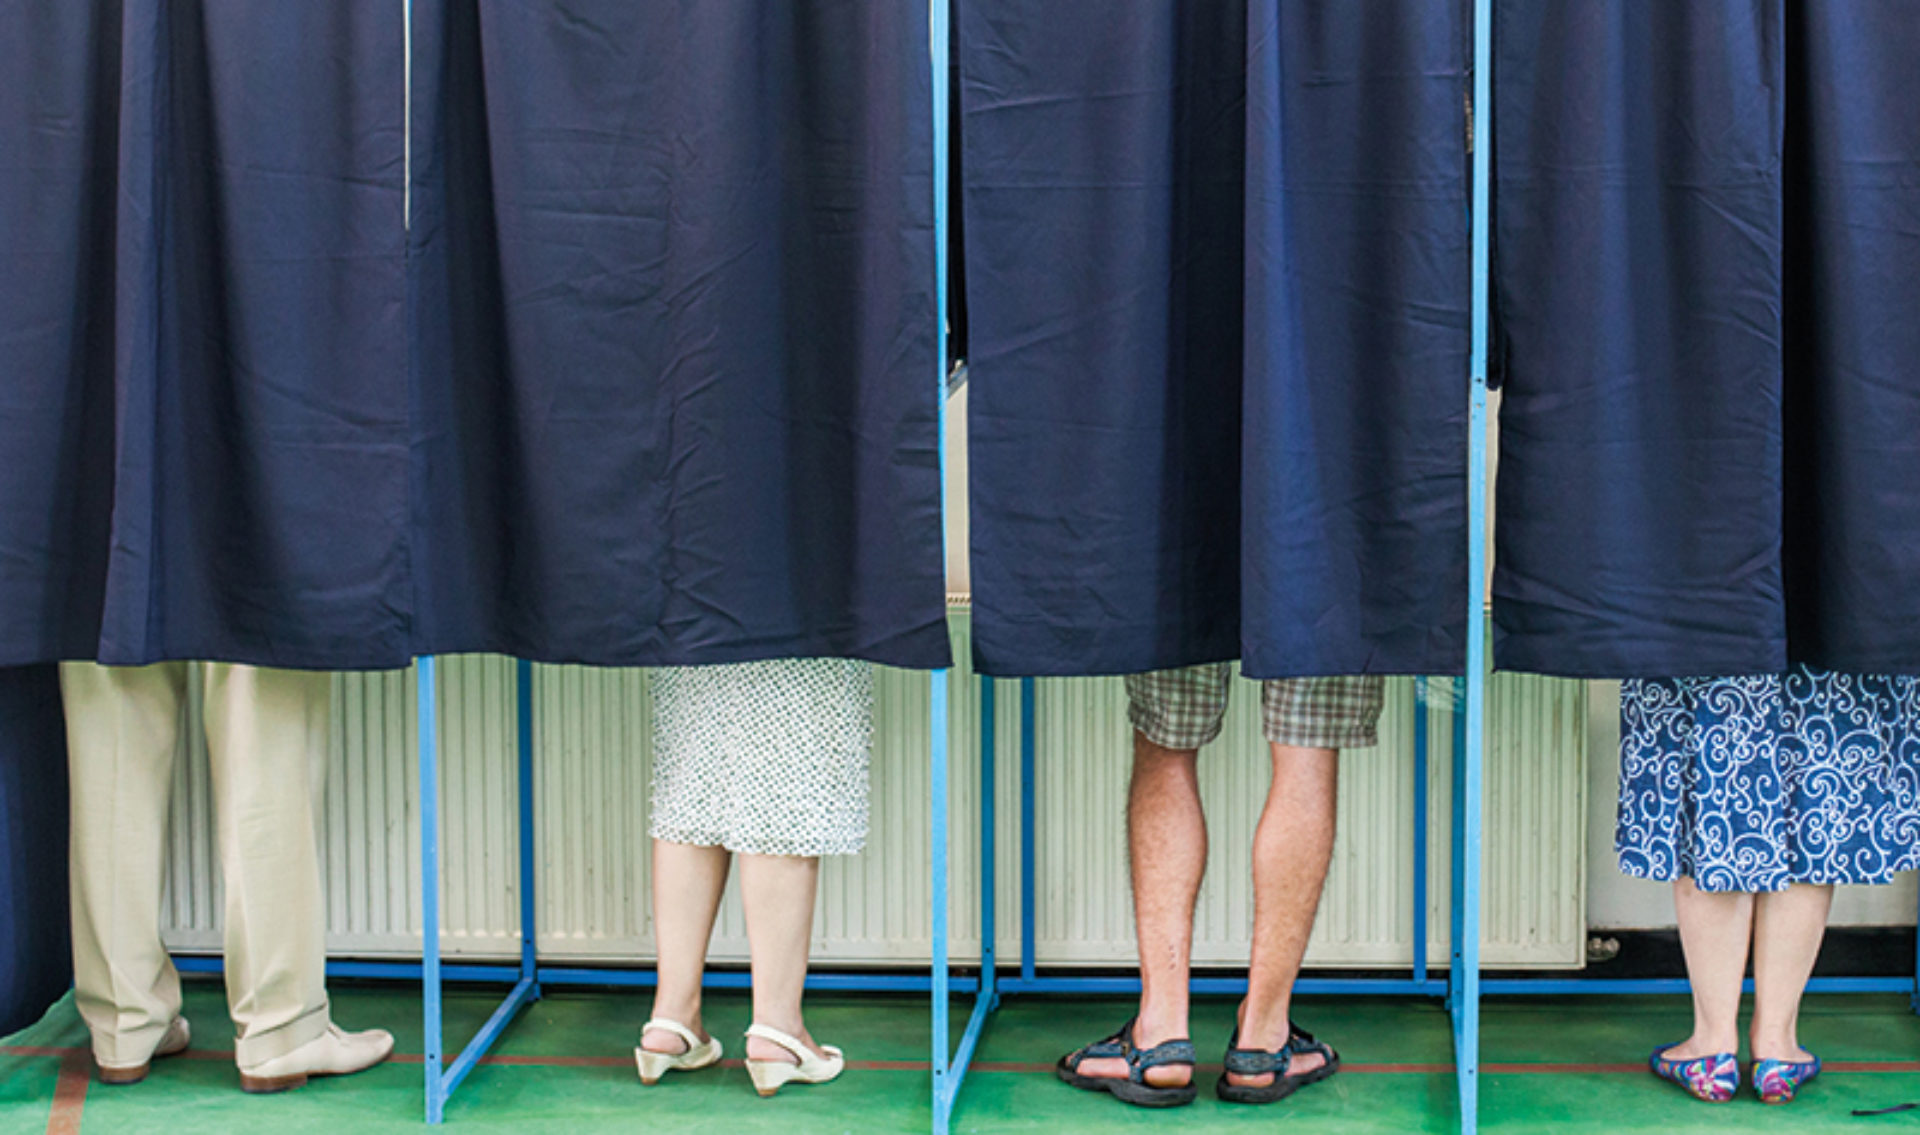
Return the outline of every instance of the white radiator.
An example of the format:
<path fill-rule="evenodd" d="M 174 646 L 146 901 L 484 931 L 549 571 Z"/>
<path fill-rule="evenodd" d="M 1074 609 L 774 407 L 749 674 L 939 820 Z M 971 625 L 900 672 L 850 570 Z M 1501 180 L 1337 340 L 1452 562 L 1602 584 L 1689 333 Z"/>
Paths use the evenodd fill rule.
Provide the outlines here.
<path fill-rule="evenodd" d="M 539 945 L 546 958 L 637 962 L 651 955 L 645 810 L 649 771 L 648 687 L 644 672 L 542 666 L 536 673 Z M 1585 695 L 1581 684 L 1502 676 L 1493 684 L 1487 793 L 1486 960 L 1492 966 L 1579 966 L 1584 944 Z M 1123 818 L 1130 743 L 1119 679 L 1041 682 L 1037 784 L 1037 953 L 1040 964 L 1124 967 L 1132 957 Z M 413 675 L 396 673 L 337 677 L 326 852 L 330 945 L 337 954 L 368 957 L 417 955 L 420 943 Z M 450 956 L 503 958 L 517 952 L 518 871 L 513 664 L 496 657 L 460 657 L 441 663 L 443 947 Z M 825 963 L 924 964 L 930 954 L 928 676 L 887 670 L 880 680 L 870 842 L 864 856 L 827 862 L 813 950 Z M 1413 682 L 1392 681 L 1380 747 L 1342 757 L 1339 842 L 1309 957 L 1319 966 L 1406 967 L 1413 951 Z M 1243 963 L 1251 913 L 1246 855 L 1268 777 L 1253 685 L 1237 682 L 1227 733 L 1201 757 L 1213 848 L 1195 930 L 1200 965 Z M 168 940 L 177 950 L 217 950 L 220 901 L 202 735 L 195 715 L 191 755 L 176 779 Z M 955 960 L 978 959 L 977 692 L 969 672 L 956 673 L 952 725 Z M 999 683 L 998 821 L 1001 958 L 1018 953 L 1018 685 Z M 1444 705 L 1431 715 L 1429 958 L 1445 964 L 1451 728 Z M 715 961 L 744 961 L 747 945 L 736 899 L 728 898 L 713 948 Z M 956 656 L 968 657 L 967 616 L 955 612 Z"/>

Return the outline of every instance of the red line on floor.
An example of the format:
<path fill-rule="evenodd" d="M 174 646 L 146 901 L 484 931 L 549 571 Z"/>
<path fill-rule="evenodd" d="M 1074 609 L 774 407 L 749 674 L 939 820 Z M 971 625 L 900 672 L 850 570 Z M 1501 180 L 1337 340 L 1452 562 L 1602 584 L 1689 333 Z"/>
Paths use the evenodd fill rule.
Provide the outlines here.
<path fill-rule="evenodd" d="M 629 1066 L 633 1063 L 631 1058 L 600 1057 L 489 1055 L 482 1058 L 480 1064 L 491 1066 L 584 1067 L 612 1067 Z M 425 1063 L 423 1054 L 395 1053 L 389 1060 L 394 1063 L 416 1065 Z M 456 1053 L 443 1054 L 443 1063 L 450 1064 L 458 1057 Z"/>
<path fill-rule="evenodd" d="M 1451 1074 L 1455 1069 L 1452 1063 L 1393 1063 L 1359 1064 L 1348 1063 L 1342 1065 L 1342 1072 L 1362 1075 L 1381 1074 Z M 971 1071 L 982 1072 L 1027 1074 L 1048 1074 L 1054 1072 L 1054 1065 L 1046 1063 L 1002 1062 L 976 1062 L 970 1065 Z M 1223 1066 L 1214 1064 L 1200 1064 L 1195 1070 L 1201 1077 L 1213 1077 L 1224 1071 Z M 920 1062 L 913 1067 L 923 1070 L 928 1066 Z"/>
<path fill-rule="evenodd" d="M 47 1135 L 79 1135 L 83 1110 L 90 1079 L 90 1064 L 88 1054 L 83 1049 L 72 1049 L 61 1054 L 61 1065 L 46 1129 Z"/>
<path fill-rule="evenodd" d="M 1488 1074 L 1650 1074 L 1648 1065 L 1641 1063 L 1482 1063 L 1481 1072 Z"/>
<path fill-rule="evenodd" d="M 1484 1073 L 1506 1075 L 1644 1074 L 1647 1070 L 1643 1063 L 1593 1063 L 1491 1062 L 1480 1065 Z M 71 1046 L 0 1046 L 0 1057 L 56 1057 L 62 1060 L 58 1092 L 76 1090 L 71 1082 L 77 1076 L 82 1091 L 89 1077 L 88 1048 Z M 632 1057 L 494 1054 L 483 1057 L 481 1063 L 488 1066 L 519 1067 L 628 1067 Z M 1452 1074 L 1456 1065 L 1444 1063 L 1350 1063 L 1343 1065 L 1342 1072 L 1365 1075 L 1388 1074 Z M 1828 1073 L 1920 1073 L 1920 1061 L 1833 1061 L 1825 1064 Z M 1051 1063 L 1033 1062 L 976 1061 L 971 1066 L 972 1071 L 992 1073 L 1045 1074 L 1054 1071 Z M 849 1060 L 847 1068 L 858 1071 L 928 1071 L 930 1062 L 922 1060 Z M 193 1049 L 179 1055 L 183 1059 L 232 1062 L 232 1051 Z M 419 1053 L 397 1053 L 391 1058 L 394 1063 L 419 1065 L 425 1058 Z M 1197 1068 L 1200 1075 L 1218 1075 L 1222 1066 L 1204 1063 Z M 741 1068 L 745 1062 L 736 1058 L 722 1061 L 724 1067 Z M 450 1064 L 454 1055 L 442 1057 Z"/>

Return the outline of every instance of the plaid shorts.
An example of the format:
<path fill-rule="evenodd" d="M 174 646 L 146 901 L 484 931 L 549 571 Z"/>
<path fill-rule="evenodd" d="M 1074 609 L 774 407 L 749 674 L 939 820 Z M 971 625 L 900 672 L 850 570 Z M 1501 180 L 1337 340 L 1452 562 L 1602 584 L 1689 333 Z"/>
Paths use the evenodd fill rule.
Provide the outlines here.
<path fill-rule="evenodd" d="M 1384 705 L 1384 679 L 1378 675 L 1271 679 L 1262 683 L 1263 732 L 1271 743 L 1298 747 L 1338 749 L 1371 747 L 1377 743 L 1377 724 Z M 1131 725 L 1149 740 L 1161 747 L 1178 750 L 1197 750 L 1220 736 L 1228 704 L 1230 667 L 1226 662 L 1126 676 Z"/>

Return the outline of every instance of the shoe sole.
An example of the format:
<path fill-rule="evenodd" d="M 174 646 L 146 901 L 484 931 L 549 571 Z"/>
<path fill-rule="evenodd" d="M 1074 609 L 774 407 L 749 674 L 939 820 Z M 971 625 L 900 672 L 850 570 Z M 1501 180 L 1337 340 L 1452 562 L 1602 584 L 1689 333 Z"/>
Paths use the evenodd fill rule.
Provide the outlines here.
<path fill-rule="evenodd" d="M 176 1047 L 155 1051 L 151 1060 L 136 1066 L 128 1067 L 112 1067 L 96 1064 L 99 1082 L 106 1085 L 125 1086 L 140 1083 L 149 1076 L 152 1061 L 177 1055 L 187 1050 L 190 1044 L 182 1043 Z"/>
<path fill-rule="evenodd" d="M 387 1056 L 362 1067 L 340 1071 L 308 1072 L 276 1077 L 262 1077 L 240 1072 L 240 1080 L 243 1091 L 250 1094 L 274 1094 L 297 1089 L 306 1085 L 311 1079 L 352 1075 L 369 1070 L 386 1062 Z"/>
<path fill-rule="evenodd" d="M 1224 1102 L 1254 1105 L 1280 1102 L 1303 1088 L 1328 1080 L 1339 1071 L 1340 1065 L 1337 1058 L 1334 1062 L 1295 1077 L 1281 1077 L 1266 1085 L 1236 1085 L 1229 1082 L 1225 1075 L 1216 1083 L 1216 1096 Z"/>
<path fill-rule="evenodd" d="M 386 1062 L 387 1057 L 359 1068 L 341 1071 L 300 1073 L 278 1077 L 260 1077 L 241 1072 L 240 1079 L 243 1091 L 250 1094 L 275 1094 L 300 1088 L 306 1085 L 310 1080 L 335 1076 L 347 1076 L 366 1071 Z"/>
<path fill-rule="evenodd" d="M 1195 1085 L 1160 1087 L 1136 1084 L 1129 1080 L 1117 1078 L 1084 1076 L 1056 1064 L 1056 1074 L 1063 1082 L 1085 1091 L 1105 1092 L 1132 1106 L 1147 1108 L 1169 1108 L 1189 1105 L 1197 1099 L 1198 1090 Z"/>
<path fill-rule="evenodd" d="M 147 1078 L 150 1070 L 150 1064 L 142 1064 L 134 1067 L 124 1068 L 97 1067 L 99 1082 L 106 1085 L 123 1086 L 140 1083 Z"/>
<path fill-rule="evenodd" d="M 790 1084 L 814 1086 L 830 1083 L 839 1078 L 839 1074 L 822 1079 L 809 1078 L 797 1072 L 797 1066 L 783 1062 L 763 1062 L 777 1064 L 780 1069 L 795 1069 L 793 1073 L 783 1076 L 778 1074 L 761 1071 L 762 1062 L 750 1060 L 746 1064 L 757 1094 L 762 1098 L 772 1098 L 784 1087 Z"/>
<path fill-rule="evenodd" d="M 648 1050 L 635 1049 L 636 1069 L 643 1085 L 653 1086 L 671 1072 L 696 1072 L 719 1064 L 719 1057 L 700 1064 L 674 1063 L 675 1059 L 687 1055 L 683 1053 L 673 1054 L 653 1053 Z M 657 1060 L 652 1057 L 660 1057 L 665 1059 Z"/>
<path fill-rule="evenodd" d="M 240 1077 L 242 1090 L 249 1094 L 274 1094 L 292 1090 L 305 1086 L 312 1076 L 304 1073 L 280 1077 L 257 1077 L 242 1073 Z"/>

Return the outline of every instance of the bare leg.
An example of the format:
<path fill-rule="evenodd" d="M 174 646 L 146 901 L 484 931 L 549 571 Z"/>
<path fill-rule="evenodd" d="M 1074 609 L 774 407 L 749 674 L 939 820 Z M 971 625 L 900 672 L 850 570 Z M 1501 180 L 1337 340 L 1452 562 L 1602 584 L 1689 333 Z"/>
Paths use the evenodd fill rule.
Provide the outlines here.
<path fill-rule="evenodd" d="M 1335 839 L 1338 750 L 1271 745 L 1273 771 L 1269 794 L 1254 838 L 1253 863 L 1255 914 L 1248 996 L 1239 1006 L 1240 1046 L 1277 1051 L 1288 1041 L 1292 990 L 1300 970 L 1325 880 Z M 1314 1054 L 1297 1057 L 1289 1073 L 1306 1073 L 1325 1065 L 1324 1057 Z M 1229 1077 L 1234 1084 L 1263 1085 L 1273 1082 L 1272 1074 Z"/>
<path fill-rule="evenodd" d="M 1205 869 L 1208 844 L 1206 826 L 1197 781 L 1197 751 L 1164 749 L 1137 732 L 1128 811 L 1131 874 L 1143 989 L 1134 1040 L 1141 1049 L 1189 1036 L 1189 980 L 1194 910 Z M 1078 1069 L 1083 1076 L 1124 1079 L 1128 1070 L 1123 1059 L 1083 1060 Z M 1150 1069 L 1145 1076 L 1154 1087 L 1189 1084 L 1193 1069 L 1181 1065 Z"/>
<path fill-rule="evenodd" d="M 1742 986 L 1754 922 L 1754 895 L 1748 894 L 1701 892 L 1689 876 L 1675 881 L 1675 903 L 1694 1004 L 1695 1022 L 1692 1036 L 1666 1053 L 1670 1059 L 1683 1060 L 1739 1051 L 1738 1019 Z"/>
<path fill-rule="evenodd" d="M 712 931 L 729 872 L 731 855 L 722 847 L 683 844 L 654 839 L 652 868 L 654 921 L 658 956 L 658 980 L 651 1016 L 679 1022 L 704 1040 L 709 1038 L 701 1019 L 703 971 Z M 679 1053 L 688 1050 L 685 1040 L 661 1029 L 643 1033 L 642 1047 L 652 1052 Z"/>
<path fill-rule="evenodd" d="M 1754 906 L 1753 951 L 1756 998 L 1750 1029 L 1751 1053 L 1756 1060 L 1772 1059 L 1803 1063 L 1813 1059 L 1797 1043 L 1797 1020 L 1800 1003 L 1821 945 L 1833 895 L 1832 886 L 1794 885 L 1783 891 L 1758 895 Z"/>
<path fill-rule="evenodd" d="M 742 898 L 746 916 L 751 956 L 753 1020 L 801 1040 L 821 1058 L 828 1056 L 806 1031 L 802 1011 L 819 869 L 819 858 L 742 854 L 741 859 Z M 795 1056 L 779 1045 L 750 1036 L 745 1051 L 750 1059 L 798 1062 Z"/>

